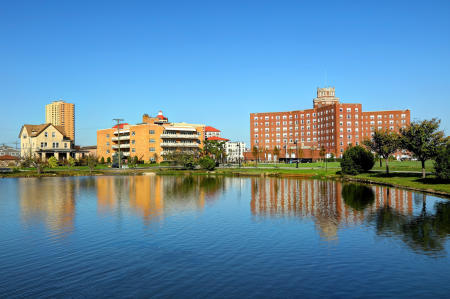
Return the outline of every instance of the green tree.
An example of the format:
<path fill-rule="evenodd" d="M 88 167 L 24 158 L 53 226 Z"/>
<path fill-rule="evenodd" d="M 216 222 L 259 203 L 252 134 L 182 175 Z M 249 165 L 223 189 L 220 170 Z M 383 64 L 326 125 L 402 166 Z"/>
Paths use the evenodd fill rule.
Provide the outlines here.
<path fill-rule="evenodd" d="M 320 148 L 319 155 L 322 159 L 323 161 L 326 154 L 326 150 L 324 146 L 321 146 Z"/>
<path fill-rule="evenodd" d="M 73 157 L 69 157 L 69 160 L 68 158 L 67 162 L 70 168 L 74 167 L 76 162 L 74 158 Z"/>
<path fill-rule="evenodd" d="M 100 164 L 105 164 L 105 160 L 104 157 L 101 157 L 100 162 Z"/>
<path fill-rule="evenodd" d="M 272 153 L 274 161 L 276 161 L 277 162 L 279 157 L 280 151 L 279 147 L 277 146 L 275 146 L 272 151 Z"/>
<path fill-rule="evenodd" d="M 372 153 L 361 146 L 353 146 L 355 147 L 350 147 L 344 152 L 341 164 L 342 173 L 355 175 L 370 170 L 373 166 L 375 162 L 374 157 Z"/>
<path fill-rule="evenodd" d="M 209 156 L 213 158 L 216 162 L 217 163 L 223 163 L 225 159 L 225 152 L 226 154 L 225 147 L 225 141 L 209 140 L 205 140 L 202 152 L 202 156 Z"/>
<path fill-rule="evenodd" d="M 376 130 L 373 135 L 371 140 L 364 140 L 363 143 L 368 149 L 375 153 L 381 158 L 385 159 L 386 169 L 386 174 L 389 174 L 389 157 L 397 151 L 400 147 L 400 138 L 397 133 L 386 130 Z"/>
<path fill-rule="evenodd" d="M 106 159 L 107 164 L 111 164 L 111 157 L 107 157 L 107 161 Z"/>
<path fill-rule="evenodd" d="M 437 155 L 435 159 L 434 165 L 435 173 L 437 177 L 443 180 L 450 180 L 450 143 L 448 140 L 446 144 L 446 145 L 441 147 L 439 150 Z"/>
<path fill-rule="evenodd" d="M 56 157 L 53 156 L 49 158 L 48 161 L 48 166 L 51 168 L 56 168 L 58 165 L 58 159 L 57 161 Z"/>
<path fill-rule="evenodd" d="M 436 157 L 439 149 L 445 142 L 444 133 L 443 131 L 438 131 L 440 123 L 440 120 L 434 118 L 431 120 L 427 120 L 412 122 L 408 127 L 400 129 L 401 137 L 401 143 L 402 147 L 412 153 L 422 164 L 422 178 L 426 177 L 425 164 L 426 160 L 432 159 Z"/>
<path fill-rule="evenodd" d="M 216 163 L 211 157 L 206 156 L 199 158 L 199 164 L 201 168 L 207 170 L 211 171 L 215 169 Z"/>
<path fill-rule="evenodd" d="M 90 171 L 90 173 L 91 175 L 94 168 L 95 168 L 98 162 L 98 158 L 94 155 L 91 155 L 91 154 L 86 157 L 86 162 L 88 167 Z"/>
<path fill-rule="evenodd" d="M 257 146 L 255 144 L 252 149 L 252 154 L 255 159 L 257 165 L 259 158 L 259 150 Z"/>
<path fill-rule="evenodd" d="M 130 155 L 127 160 L 127 164 L 129 168 L 133 169 L 136 168 L 138 159 L 134 159 L 138 157 L 137 156 L 131 157 Z"/>

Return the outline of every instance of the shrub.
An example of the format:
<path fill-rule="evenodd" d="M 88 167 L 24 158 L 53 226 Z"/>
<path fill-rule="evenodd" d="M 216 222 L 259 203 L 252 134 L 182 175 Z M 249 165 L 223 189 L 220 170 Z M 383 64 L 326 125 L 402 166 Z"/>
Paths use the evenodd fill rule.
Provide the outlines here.
<path fill-rule="evenodd" d="M 100 164 L 105 164 L 105 160 L 104 157 L 101 157 L 100 162 Z"/>
<path fill-rule="evenodd" d="M 450 142 L 445 146 L 441 147 L 435 159 L 434 167 L 436 176 L 441 179 L 446 180 L 450 180 Z"/>
<path fill-rule="evenodd" d="M 108 164 L 111 164 L 111 157 L 107 157 L 107 160 L 106 160 Z"/>
<path fill-rule="evenodd" d="M 368 171 L 373 167 L 375 162 L 373 154 L 367 150 L 360 146 L 353 146 L 355 147 L 350 147 L 344 152 L 341 164 L 342 173 L 355 175 L 359 173 Z"/>
<path fill-rule="evenodd" d="M 58 165 L 58 160 L 53 156 L 49 158 L 47 162 L 48 162 L 48 166 L 51 168 L 56 168 Z"/>
<path fill-rule="evenodd" d="M 199 159 L 199 164 L 201 168 L 207 170 L 211 171 L 215 169 L 216 164 L 214 160 L 211 158 L 207 156 L 206 156 Z"/>
<path fill-rule="evenodd" d="M 74 158 L 73 157 L 69 157 L 69 159 L 67 161 L 68 166 L 70 167 L 74 167 L 76 162 Z"/>

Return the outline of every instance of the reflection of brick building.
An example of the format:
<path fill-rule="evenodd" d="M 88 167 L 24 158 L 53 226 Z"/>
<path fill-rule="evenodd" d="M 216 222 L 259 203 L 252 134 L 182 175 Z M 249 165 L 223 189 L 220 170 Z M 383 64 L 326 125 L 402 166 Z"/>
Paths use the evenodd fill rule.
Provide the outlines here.
<path fill-rule="evenodd" d="M 313 101 L 314 107 L 311 109 L 282 112 L 250 113 L 250 131 L 251 149 L 255 146 L 268 151 L 266 160 L 273 160 L 272 150 L 276 145 L 280 150 L 280 158 L 295 158 L 296 140 L 299 148 L 303 149 L 303 158 L 310 158 L 312 152 L 318 151 L 323 146 L 328 154 L 333 154 L 340 157 L 344 150 L 351 144 L 355 145 L 359 144 L 365 139 L 371 137 L 371 133 L 378 129 L 384 129 L 396 131 L 410 123 L 410 110 L 363 112 L 361 104 L 356 103 L 352 104 L 342 103 L 335 95 L 335 87 L 317 88 L 317 96 Z M 306 153 L 305 149 L 310 151 Z"/>
<path fill-rule="evenodd" d="M 412 192 L 404 190 L 375 186 L 370 187 L 374 192 L 375 198 L 375 202 L 363 211 L 357 211 L 346 205 L 342 196 L 342 184 L 334 181 L 308 180 L 268 178 L 252 178 L 251 185 L 251 201 L 250 206 L 252 214 L 256 216 L 271 217 L 295 217 L 306 218 L 311 217 L 316 224 L 321 236 L 327 239 L 335 239 L 339 228 L 343 225 L 348 225 L 360 223 L 369 215 L 382 206 L 388 205 L 400 213 L 407 215 L 412 215 L 413 211 L 412 196 Z"/>

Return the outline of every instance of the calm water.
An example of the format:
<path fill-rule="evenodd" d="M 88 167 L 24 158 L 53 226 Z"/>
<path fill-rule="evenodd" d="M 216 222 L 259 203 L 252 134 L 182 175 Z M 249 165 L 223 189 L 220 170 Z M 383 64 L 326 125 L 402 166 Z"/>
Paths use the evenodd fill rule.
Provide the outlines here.
<path fill-rule="evenodd" d="M 0 179 L 0 297 L 150 297 L 380 297 L 448 297 L 450 293 L 450 200 L 397 189 L 326 181 L 270 178 L 177 177 L 169 176 L 137 176 L 133 177 L 95 177 L 24 179 Z"/>

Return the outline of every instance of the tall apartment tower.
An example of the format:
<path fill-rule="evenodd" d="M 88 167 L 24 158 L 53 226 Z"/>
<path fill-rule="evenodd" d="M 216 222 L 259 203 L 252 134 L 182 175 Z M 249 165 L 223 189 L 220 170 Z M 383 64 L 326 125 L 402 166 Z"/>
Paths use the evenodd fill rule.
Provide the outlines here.
<path fill-rule="evenodd" d="M 74 104 L 65 102 L 61 100 L 58 100 L 46 105 L 46 123 L 51 123 L 57 126 L 63 126 L 66 134 L 73 142 L 75 139 L 75 109 Z"/>

